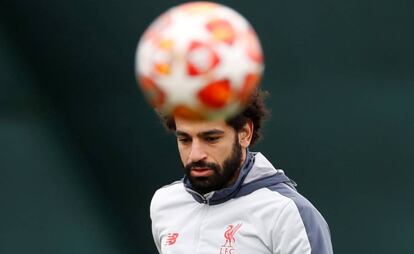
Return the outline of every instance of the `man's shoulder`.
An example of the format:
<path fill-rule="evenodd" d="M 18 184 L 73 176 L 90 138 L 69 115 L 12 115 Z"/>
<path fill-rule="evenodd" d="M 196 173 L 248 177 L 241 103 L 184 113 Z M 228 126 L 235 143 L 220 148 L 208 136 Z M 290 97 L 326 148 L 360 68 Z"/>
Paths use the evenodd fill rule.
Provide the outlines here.
<path fill-rule="evenodd" d="M 296 206 L 300 212 L 304 211 L 308 211 L 320 213 L 318 211 L 310 201 L 296 190 L 296 188 L 289 184 L 285 183 L 280 183 L 272 186 L 266 187 L 270 190 L 292 201 Z"/>
<path fill-rule="evenodd" d="M 171 183 L 163 186 L 156 190 L 153 196 L 153 199 L 160 198 L 161 198 L 166 195 L 168 196 L 176 194 L 181 192 L 185 189 L 183 185 L 183 182 L 178 180 Z"/>
<path fill-rule="evenodd" d="M 315 253 L 332 253 L 332 248 L 331 244 L 329 227 L 326 221 L 322 215 L 316 207 L 306 198 L 302 195 L 294 188 L 284 183 L 268 187 L 270 190 L 275 192 L 291 200 L 290 204 L 291 205 L 287 206 L 286 214 L 294 212 L 299 214 L 304 226 L 309 240 L 313 250 L 320 250 Z"/>
<path fill-rule="evenodd" d="M 189 195 L 187 191 L 186 191 L 182 181 L 175 181 L 156 190 L 152 198 L 150 207 L 151 211 L 152 212 L 158 210 L 163 209 L 163 207 L 168 207 L 172 205 L 176 205 L 180 204 L 181 201 L 186 200 L 187 200 Z"/>

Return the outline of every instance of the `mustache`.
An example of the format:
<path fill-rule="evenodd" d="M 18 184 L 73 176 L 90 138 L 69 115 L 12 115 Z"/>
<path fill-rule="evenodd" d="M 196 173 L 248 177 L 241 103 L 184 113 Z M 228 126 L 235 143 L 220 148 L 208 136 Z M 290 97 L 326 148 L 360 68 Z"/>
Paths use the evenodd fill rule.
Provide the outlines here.
<path fill-rule="evenodd" d="M 219 172 L 220 170 L 220 166 L 214 163 L 211 163 L 203 161 L 195 161 L 197 162 L 192 162 L 186 165 L 185 168 L 187 172 L 191 171 L 194 168 L 209 168 L 216 172 Z"/>

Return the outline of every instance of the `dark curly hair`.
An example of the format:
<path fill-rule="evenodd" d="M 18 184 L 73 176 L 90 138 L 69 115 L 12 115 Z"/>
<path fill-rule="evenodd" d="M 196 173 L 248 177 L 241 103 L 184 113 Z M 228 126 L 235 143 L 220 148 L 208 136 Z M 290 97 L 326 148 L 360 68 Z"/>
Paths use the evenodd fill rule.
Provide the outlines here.
<path fill-rule="evenodd" d="M 266 98 L 269 93 L 262 90 L 256 89 L 252 94 L 249 102 L 242 112 L 235 116 L 226 120 L 227 124 L 232 127 L 236 130 L 236 132 L 240 131 L 243 127 L 249 120 L 252 121 L 254 127 L 251 141 L 250 145 L 254 145 L 256 141 L 261 138 L 261 128 L 265 119 L 267 119 L 270 114 L 264 103 L 265 96 Z M 175 131 L 176 127 L 174 117 L 170 115 L 171 116 L 163 116 L 162 119 L 166 128 L 171 131 Z"/>

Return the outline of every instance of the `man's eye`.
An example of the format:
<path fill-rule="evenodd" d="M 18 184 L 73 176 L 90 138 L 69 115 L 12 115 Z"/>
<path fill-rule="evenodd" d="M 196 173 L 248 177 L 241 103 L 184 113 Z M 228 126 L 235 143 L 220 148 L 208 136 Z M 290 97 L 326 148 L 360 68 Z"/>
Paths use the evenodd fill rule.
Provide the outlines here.
<path fill-rule="evenodd" d="M 190 139 L 188 138 L 178 138 L 178 141 L 181 143 L 186 143 L 190 142 Z"/>
<path fill-rule="evenodd" d="M 219 140 L 219 137 L 206 137 L 205 140 L 209 142 L 214 142 Z"/>

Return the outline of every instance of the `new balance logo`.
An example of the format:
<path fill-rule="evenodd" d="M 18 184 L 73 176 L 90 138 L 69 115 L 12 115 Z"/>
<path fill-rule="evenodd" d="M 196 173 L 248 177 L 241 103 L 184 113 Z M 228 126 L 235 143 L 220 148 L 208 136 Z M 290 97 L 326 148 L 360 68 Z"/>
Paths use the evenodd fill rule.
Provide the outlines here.
<path fill-rule="evenodd" d="M 171 245 L 175 244 L 179 235 L 179 233 L 169 233 L 167 236 L 166 242 L 165 245 Z"/>

